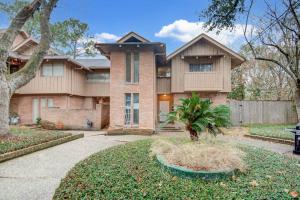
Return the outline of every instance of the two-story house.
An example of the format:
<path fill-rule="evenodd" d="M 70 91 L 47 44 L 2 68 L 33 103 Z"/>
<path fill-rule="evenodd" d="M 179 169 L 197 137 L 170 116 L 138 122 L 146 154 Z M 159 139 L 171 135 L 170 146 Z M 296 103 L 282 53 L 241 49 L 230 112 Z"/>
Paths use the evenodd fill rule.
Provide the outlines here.
<path fill-rule="evenodd" d="M 189 97 L 193 91 L 198 92 L 202 98 L 209 98 L 216 104 L 226 104 L 227 95 L 231 90 L 231 69 L 241 64 L 245 60 L 241 56 L 213 39 L 205 34 L 201 34 L 166 57 L 165 44 L 162 43 L 152 42 L 133 32 L 130 32 L 115 43 L 102 43 L 96 45 L 102 55 L 106 56 L 111 62 L 110 73 L 110 129 L 115 130 L 127 128 L 130 129 L 140 128 L 144 131 L 148 130 L 153 132 L 159 123 L 166 120 L 166 114 L 171 111 L 172 107 L 179 103 L 179 98 Z"/>
<path fill-rule="evenodd" d="M 226 104 L 226 98 L 231 89 L 231 69 L 240 65 L 245 60 L 240 55 L 203 33 L 167 56 L 165 43 L 152 42 L 133 32 L 130 32 L 114 43 L 99 43 L 94 46 L 108 59 L 95 59 L 73 60 L 61 55 L 54 55 L 46 57 L 43 65 L 35 78 L 22 88 L 14 95 L 12 103 L 14 110 L 20 115 L 22 123 L 34 123 L 37 117 L 57 123 L 73 127 L 85 127 L 87 120 L 92 121 L 95 128 L 100 128 L 109 123 L 109 133 L 119 133 L 134 132 L 153 133 L 161 122 L 166 120 L 165 114 L 171 111 L 172 107 L 179 103 L 180 98 L 189 97 L 193 91 L 198 92 L 202 98 L 209 98 L 216 104 Z"/>

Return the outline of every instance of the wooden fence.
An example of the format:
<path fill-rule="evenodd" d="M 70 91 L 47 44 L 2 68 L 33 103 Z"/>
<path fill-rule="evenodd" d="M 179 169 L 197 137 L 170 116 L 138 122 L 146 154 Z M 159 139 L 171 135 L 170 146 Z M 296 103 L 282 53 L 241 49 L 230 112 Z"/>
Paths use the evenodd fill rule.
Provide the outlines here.
<path fill-rule="evenodd" d="M 231 110 L 231 120 L 233 125 L 252 124 L 261 124 L 265 123 L 270 124 L 278 124 L 297 123 L 297 114 L 295 110 L 291 101 L 244 101 L 228 100 L 228 104 Z"/>

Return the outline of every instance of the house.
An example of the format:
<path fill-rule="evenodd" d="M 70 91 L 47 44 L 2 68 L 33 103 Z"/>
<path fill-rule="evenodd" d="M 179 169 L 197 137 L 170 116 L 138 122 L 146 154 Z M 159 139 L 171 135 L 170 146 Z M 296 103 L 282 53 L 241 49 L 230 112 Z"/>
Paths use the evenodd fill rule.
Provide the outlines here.
<path fill-rule="evenodd" d="M 231 90 L 231 69 L 240 65 L 245 60 L 240 55 L 205 34 L 201 34 L 169 55 L 166 55 L 166 44 L 158 42 L 152 42 L 134 32 L 130 32 L 114 43 L 99 43 L 95 46 L 106 59 L 88 59 L 74 60 L 62 55 L 53 54 L 46 57 L 42 67 L 34 79 L 18 90 L 12 98 L 11 105 L 11 111 L 18 113 L 21 119 L 21 123 L 35 123 L 37 117 L 74 128 L 82 128 L 87 126 L 87 121 L 92 121 L 95 128 L 102 128 L 109 123 L 109 133 L 122 133 L 131 132 L 153 133 L 158 125 L 166 120 L 165 114 L 171 111 L 172 107 L 179 103 L 179 98 L 189 97 L 193 91 L 199 93 L 201 97 L 211 99 L 214 104 L 225 104 L 227 95 Z M 10 58 L 13 66 L 17 66 L 15 70 L 19 69 L 27 59 L 20 51 L 17 56 Z M 30 45 L 20 49 L 33 48 Z"/>

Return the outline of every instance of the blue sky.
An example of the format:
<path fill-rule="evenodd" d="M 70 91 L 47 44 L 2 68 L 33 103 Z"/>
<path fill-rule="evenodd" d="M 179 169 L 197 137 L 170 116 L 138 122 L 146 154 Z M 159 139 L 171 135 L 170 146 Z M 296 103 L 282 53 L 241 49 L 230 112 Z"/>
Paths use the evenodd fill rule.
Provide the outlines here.
<path fill-rule="evenodd" d="M 130 31 L 135 31 L 151 41 L 158 41 L 166 43 L 168 53 L 170 53 L 180 46 L 194 37 L 203 31 L 201 26 L 204 19 L 199 19 L 199 13 L 208 6 L 210 0 L 59 0 L 57 7 L 52 15 L 52 21 L 61 21 L 71 17 L 76 18 L 84 22 L 89 24 L 89 35 L 95 35 L 96 39 L 102 42 L 110 42 L 125 34 Z M 239 24 L 236 32 L 232 33 L 228 31 L 223 31 L 219 36 L 213 33 L 209 33 L 222 43 L 236 50 L 238 50 L 243 41 L 242 32 L 241 32 L 244 20 L 242 19 L 237 22 Z M 254 13 L 259 16 L 264 9 L 262 0 L 257 0 L 254 9 Z M 0 27 L 6 27 L 8 22 L 4 15 L 0 15 Z"/>

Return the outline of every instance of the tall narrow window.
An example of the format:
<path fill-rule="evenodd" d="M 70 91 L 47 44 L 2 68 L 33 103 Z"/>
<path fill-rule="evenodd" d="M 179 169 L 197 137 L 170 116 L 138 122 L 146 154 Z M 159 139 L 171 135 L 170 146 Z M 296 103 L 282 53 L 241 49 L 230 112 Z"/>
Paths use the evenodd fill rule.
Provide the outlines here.
<path fill-rule="evenodd" d="M 125 126 L 139 125 L 139 94 L 137 93 L 132 93 L 134 94 L 129 93 L 125 93 Z"/>
<path fill-rule="evenodd" d="M 130 125 L 131 123 L 131 95 L 130 93 L 126 93 L 125 96 L 125 125 Z"/>
<path fill-rule="evenodd" d="M 131 54 L 132 53 L 128 52 L 126 54 L 126 82 L 130 83 L 131 81 Z"/>
<path fill-rule="evenodd" d="M 133 54 L 134 56 L 133 55 L 134 59 L 134 81 L 132 82 L 137 83 L 139 82 L 139 54 L 140 53 L 136 52 Z"/>
<path fill-rule="evenodd" d="M 133 124 L 135 125 L 139 124 L 139 94 L 135 93 L 133 95 Z"/>

